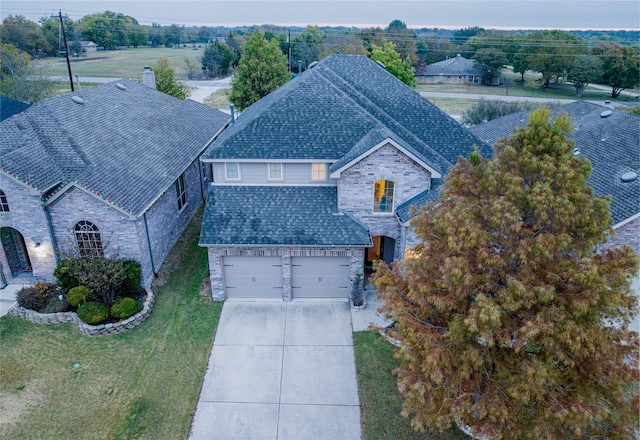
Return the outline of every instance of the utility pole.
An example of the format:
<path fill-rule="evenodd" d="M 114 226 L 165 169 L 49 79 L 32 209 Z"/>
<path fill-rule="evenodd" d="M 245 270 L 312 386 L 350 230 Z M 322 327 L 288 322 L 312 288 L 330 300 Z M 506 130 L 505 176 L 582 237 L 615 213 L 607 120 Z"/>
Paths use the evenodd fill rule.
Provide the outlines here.
<path fill-rule="evenodd" d="M 288 32 L 288 36 L 287 40 L 288 46 L 288 60 L 289 74 L 291 74 L 291 31 L 289 28 Z"/>
<path fill-rule="evenodd" d="M 70 65 L 69 54 L 66 36 L 61 10 L 59 10 L 59 17 L 61 28 L 61 30 L 64 42 L 66 60 L 68 71 L 69 79 L 72 93 L 73 91 L 74 93 L 74 87 L 72 74 Z"/>

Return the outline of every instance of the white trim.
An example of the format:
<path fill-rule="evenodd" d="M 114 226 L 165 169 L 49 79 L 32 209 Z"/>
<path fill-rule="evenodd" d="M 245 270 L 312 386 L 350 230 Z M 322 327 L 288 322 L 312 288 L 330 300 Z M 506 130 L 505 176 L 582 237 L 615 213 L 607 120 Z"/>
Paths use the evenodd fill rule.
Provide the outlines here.
<path fill-rule="evenodd" d="M 337 187 L 337 183 L 327 182 L 321 182 L 321 181 L 305 183 L 287 183 L 285 182 L 272 180 L 267 182 L 239 182 L 235 181 L 217 182 L 210 182 L 210 186 L 248 186 L 261 187 L 265 186 L 282 187 Z"/>
<path fill-rule="evenodd" d="M 315 159 L 302 159 L 294 158 L 296 159 L 274 158 L 267 159 L 259 158 L 253 158 L 245 159 L 235 158 L 237 159 L 228 158 L 222 159 L 218 158 L 210 159 L 211 158 L 205 159 L 203 157 L 202 162 L 213 163 L 238 162 L 239 163 L 272 163 L 276 162 L 285 163 L 325 163 L 329 165 L 329 166 L 338 159 L 321 158 Z"/>
<path fill-rule="evenodd" d="M 237 181 L 241 180 L 241 176 L 240 163 L 235 161 L 226 161 L 228 162 L 224 162 L 224 174 L 225 180 L 236 181 Z M 237 164 L 236 165 L 237 173 L 237 177 L 229 177 L 228 174 L 228 170 L 227 166 L 233 163 Z"/>
<path fill-rule="evenodd" d="M 614 230 L 625 225 L 640 217 L 640 212 L 620 222 L 612 227 Z"/>
<path fill-rule="evenodd" d="M 272 181 L 283 181 L 284 179 L 284 166 L 282 162 L 268 162 L 267 165 L 267 180 Z M 272 177 L 271 174 L 271 165 L 279 165 L 280 177 Z"/>
<path fill-rule="evenodd" d="M 407 156 L 427 170 L 431 173 L 431 178 L 439 178 L 443 177 L 440 173 L 400 145 L 391 138 L 386 138 L 386 139 L 377 144 L 349 162 L 330 174 L 330 178 L 339 178 L 342 172 L 361 160 L 370 155 L 384 146 L 390 144 Z"/>

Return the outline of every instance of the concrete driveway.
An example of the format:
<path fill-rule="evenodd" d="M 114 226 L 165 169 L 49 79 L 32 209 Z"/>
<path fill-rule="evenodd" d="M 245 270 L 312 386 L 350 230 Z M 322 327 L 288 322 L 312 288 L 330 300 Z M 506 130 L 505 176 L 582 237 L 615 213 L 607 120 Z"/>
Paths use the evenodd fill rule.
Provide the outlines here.
<path fill-rule="evenodd" d="M 189 437 L 194 440 L 214 439 L 301 440 L 327 439 L 356 440 L 361 439 L 359 397 L 357 389 L 350 308 L 348 302 L 227 302 L 224 306 Z"/>

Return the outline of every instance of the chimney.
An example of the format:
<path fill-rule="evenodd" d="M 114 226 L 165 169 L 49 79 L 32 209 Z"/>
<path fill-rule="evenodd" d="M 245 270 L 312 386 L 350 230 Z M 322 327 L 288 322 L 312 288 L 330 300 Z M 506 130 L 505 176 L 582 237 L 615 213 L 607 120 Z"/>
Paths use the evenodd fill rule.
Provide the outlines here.
<path fill-rule="evenodd" d="M 144 85 L 153 89 L 156 89 L 156 86 L 155 75 L 153 71 L 151 71 L 149 66 L 145 66 L 144 71 L 140 73 L 141 83 Z"/>

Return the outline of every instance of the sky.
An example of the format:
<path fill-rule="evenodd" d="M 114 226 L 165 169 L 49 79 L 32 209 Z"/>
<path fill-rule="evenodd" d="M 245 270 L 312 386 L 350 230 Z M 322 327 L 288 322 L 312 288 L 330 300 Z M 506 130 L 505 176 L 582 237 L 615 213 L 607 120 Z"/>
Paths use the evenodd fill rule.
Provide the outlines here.
<path fill-rule="evenodd" d="M 110 0 L 1 0 L 0 5 L 0 17 L 4 19 L 8 15 L 23 15 L 34 22 L 44 15 L 57 14 L 60 9 L 64 14 L 75 20 L 92 13 L 110 10 L 132 16 L 142 24 L 158 23 L 165 26 L 174 23 L 189 26 L 231 26 L 262 24 L 293 26 L 317 25 L 365 27 L 372 26 L 386 27 L 393 19 L 403 20 L 411 28 L 429 27 L 452 28 L 457 29 L 470 26 L 500 29 L 640 29 L 640 0 L 634 0 L 340 0 L 168 0 L 136 0 L 132 1 Z"/>

